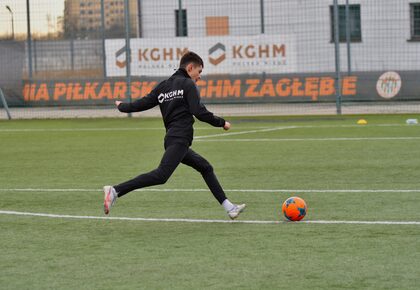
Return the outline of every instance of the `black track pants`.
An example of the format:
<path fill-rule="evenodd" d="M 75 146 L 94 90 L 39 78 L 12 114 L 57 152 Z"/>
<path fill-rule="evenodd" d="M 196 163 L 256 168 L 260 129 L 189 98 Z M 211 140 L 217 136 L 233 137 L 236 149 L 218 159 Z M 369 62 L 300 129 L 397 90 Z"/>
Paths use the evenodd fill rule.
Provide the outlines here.
<path fill-rule="evenodd" d="M 191 149 L 187 143 L 176 139 L 169 139 L 165 141 L 165 152 L 159 165 L 156 169 L 144 174 L 142 174 L 130 180 L 114 186 L 115 189 L 120 197 L 133 190 L 150 186 L 167 183 L 166 182 L 180 163 L 190 166 L 200 172 L 210 190 L 221 205 L 226 198 L 225 194 L 214 173 L 213 168 L 209 162 Z"/>

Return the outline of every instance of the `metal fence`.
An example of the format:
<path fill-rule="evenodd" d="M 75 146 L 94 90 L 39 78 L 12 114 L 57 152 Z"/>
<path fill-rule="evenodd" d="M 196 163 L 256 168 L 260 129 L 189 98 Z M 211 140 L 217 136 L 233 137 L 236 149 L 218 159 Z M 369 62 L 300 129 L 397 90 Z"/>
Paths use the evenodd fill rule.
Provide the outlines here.
<path fill-rule="evenodd" d="M 319 108 L 320 104 L 331 105 L 338 115 L 347 107 L 357 104 L 357 108 L 366 108 L 378 105 L 390 112 L 420 112 L 420 1 L 410 0 L 222 0 L 209 1 L 201 0 L 19 0 L 5 2 L 5 7 L 0 7 L 1 18 L 0 43 L 0 85 L 10 107 L 98 107 L 111 105 L 115 99 L 131 100 L 145 95 L 163 78 L 172 74 L 182 54 L 188 50 L 196 51 L 203 57 L 205 64 L 203 78 L 198 84 L 203 101 L 212 104 L 246 104 L 251 111 L 254 104 L 288 104 L 283 107 Z"/>

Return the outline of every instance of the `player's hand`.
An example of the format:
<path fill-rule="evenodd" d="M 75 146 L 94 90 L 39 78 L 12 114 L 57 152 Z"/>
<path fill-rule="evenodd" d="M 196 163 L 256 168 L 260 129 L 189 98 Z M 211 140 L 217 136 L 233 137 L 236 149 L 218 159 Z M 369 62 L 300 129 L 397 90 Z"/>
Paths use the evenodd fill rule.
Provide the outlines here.
<path fill-rule="evenodd" d="M 118 108 L 119 104 L 120 104 L 123 102 L 121 101 L 117 101 L 119 100 L 115 101 L 115 104 Z"/>
<path fill-rule="evenodd" d="M 223 129 L 227 131 L 228 130 L 229 130 L 231 126 L 230 122 L 226 121 L 225 122 L 225 126 L 224 124 Z"/>

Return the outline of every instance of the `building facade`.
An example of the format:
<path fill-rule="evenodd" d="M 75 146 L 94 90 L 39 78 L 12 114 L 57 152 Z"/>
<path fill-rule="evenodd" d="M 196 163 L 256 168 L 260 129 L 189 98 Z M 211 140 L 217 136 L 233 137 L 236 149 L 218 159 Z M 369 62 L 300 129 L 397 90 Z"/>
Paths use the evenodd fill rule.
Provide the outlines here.
<path fill-rule="evenodd" d="M 232 0 L 228 1 L 186 0 L 178 1 L 156 0 L 141 0 L 141 15 L 142 37 L 147 38 L 167 38 L 176 37 L 179 23 L 178 10 L 183 11 L 182 20 L 187 38 L 196 38 L 219 35 L 221 40 L 225 37 L 240 36 L 271 35 L 281 40 L 282 36 L 295 38 L 295 44 L 297 61 L 296 72 L 326 72 L 335 70 L 333 22 L 333 0 L 284 0 L 280 1 L 268 0 Z M 365 71 L 386 70 L 391 69 L 418 70 L 420 66 L 420 0 L 349 0 L 350 60 L 347 62 L 347 54 L 345 16 L 345 0 L 339 0 L 339 30 L 341 65 L 342 70 Z"/>
<path fill-rule="evenodd" d="M 101 4 L 101 0 L 65 0 L 64 23 L 64 29 L 67 36 L 86 37 L 90 37 L 101 36 L 102 19 Z M 104 0 L 104 26 L 107 37 L 123 37 L 125 30 L 125 19 L 124 15 L 125 0 Z M 130 30 L 130 34 L 134 37 L 138 36 L 139 31 L 138 10 L 137 0 L 129 0 Z"/>

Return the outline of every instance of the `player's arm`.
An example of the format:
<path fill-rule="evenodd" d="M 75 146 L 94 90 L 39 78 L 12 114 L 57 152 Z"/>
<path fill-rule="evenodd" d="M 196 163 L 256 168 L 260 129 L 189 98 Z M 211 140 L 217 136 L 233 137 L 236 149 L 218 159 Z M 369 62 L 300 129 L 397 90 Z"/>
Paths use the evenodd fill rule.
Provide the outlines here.
<path fill-rule="evenodd" d="M 205 122 L 213 126 L 218 127 L 222 127 L 226 130 L 230 130 L 231 124 L 220 117 L 216 116 L 211 112 L 207 110 L 207 109 L 201 101 L 199 94 L 198 89 L 195 84 L 191 82 L 187 86 L 186 93 L 185 97 L 190 111 L 198 120 Z"/>
<path fill-rule="evenodd" d="M 115 101 L 115 106 L 116 104 L 118 110 L 121 112 L 127 113 L 144 111 L 152 108 L 158 105 L 157 92 L 157 87 L 151 91 L 148 95 L 142 98 L 138 99 L 133 102 L 126 103 L 119 100 Z"/>

